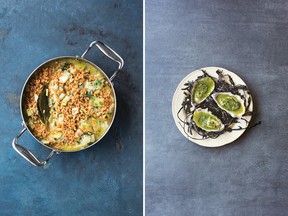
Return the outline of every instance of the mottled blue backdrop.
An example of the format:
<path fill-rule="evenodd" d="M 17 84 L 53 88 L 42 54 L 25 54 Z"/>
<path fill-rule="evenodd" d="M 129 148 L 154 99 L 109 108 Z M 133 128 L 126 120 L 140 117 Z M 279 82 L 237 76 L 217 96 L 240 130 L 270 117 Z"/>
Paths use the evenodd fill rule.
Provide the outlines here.
<path fill-rule="evenodd" d="M 6 1 L 0 0 L 0 59 L 1 63 L 0 96 L 0 136 L 1 140 L 0 157 L 0 215 L 141 215 L 143 210 L 142 203 L 142 160 L 143 141 L 142 130 L 142 66 L 143 18 L 142 14 L 143 8 L 142 1 L 127 0 L 79 1 L 34 1 L 30 0 L 20 1 L 16 0 Z M 19 105 L 20 95 L 23 86 L 26 79 L 35 68 L 44 61 L 54 57 L 65 55 L 81 55 L 92 40 L 100 40 L 115 50 L 123 57 L 125 64 L 123 70 L 118 75 L 114 85 L 117 96 L 118 106 L 116 118 L 111 129 L 101 141 L 89 149 L 75 153 L 64 153 L 53 156 L 48 165 L 44 169 L 32 166 L 14 151 L 11 145 L 12 139 L 20 132 L 22 122 Z M 92 49 L 86 57 L 95 63 L 110 75 L 117 65 L 96 49 Z M 49 150 L 38 143 L 27 132 L 19 139 L 19 143 L 28 148 L 40 158 L 44 158 L 49 154 Z"/>

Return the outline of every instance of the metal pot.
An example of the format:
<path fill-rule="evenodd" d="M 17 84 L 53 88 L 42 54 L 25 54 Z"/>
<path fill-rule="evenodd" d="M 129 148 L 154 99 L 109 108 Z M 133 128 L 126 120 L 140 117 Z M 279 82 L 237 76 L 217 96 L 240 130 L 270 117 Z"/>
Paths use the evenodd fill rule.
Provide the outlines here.
<path fill-rule="evenodd" d="M 55 61 L 62 60 L 66 58 L 80 60 L 85 62 L 89 64 L 94 67 L 98 68 L 106 77 L 109 82 L 113 92 L 115 100 L 115 105 L 114 114 L 111 122 L 109 127 L 103 135 L 102 137 L 92 144 L 83 149 L 77 151 L 83 150 L 92 146 L 102 139 L 107 132 L 110 128 L 113 122 L 115 116 L 116 110 L 116 97 L 112 81 L 115 77 L 120 69 L 122 69 L 124 62 L 123 60 L 116 52 L 106 45 L 99 41 L 93 41 L 81 56 L 63 56 L 54 58 L 47 61 L 38 66 L 30 75 L 27 79 L 23 87 L 20 99 L 20 106 L 23 123 L 22 121 L 23 130 L 13 139 L 12 144 L 13 148 L 23 157 L 34 166 L 44 166 L 54 154 L 61 154 L 62 150 L 55 149 L 51 147 L 44 144 L 36 138 L 25 122 L 23 111 L 23 98 L 24 90 L 27 84 L 30 80 L 32 76 L 40 70 L 43 66 Z M 117 69 L 109 79 L 106 74 L 96 65 L 88 60 L 84 59 L 85 56 L 93 46 L 97 47 L 108 57 L 119 64 Z M 33 153 L 24 147 L 18 144 L 18 139 L 27 129 L 33 137 L 40 143 L 47 148 L 52 150 L 51 152 L 45 160 L 40 160 L 36 158 Z"/>

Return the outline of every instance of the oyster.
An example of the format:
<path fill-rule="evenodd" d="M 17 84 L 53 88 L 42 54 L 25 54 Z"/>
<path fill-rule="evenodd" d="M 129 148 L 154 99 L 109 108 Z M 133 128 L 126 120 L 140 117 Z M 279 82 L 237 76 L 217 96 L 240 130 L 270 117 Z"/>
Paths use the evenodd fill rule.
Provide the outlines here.
<path fill-rule="evenodd" d="M 192 102 L 196 104 L 198 104 L 205 100 L 213 91 L 215 87 L 215 84 L 212 78 L 208 77 L 205 77 L 195 81 L 193 85 L 192 92 Z"/>
<path fill-rule="evenodd" d="M 213 132 L 220 131 L 224 129 L 224 125 L 219 118 L 211 113 L 208 109 L 203 109 L 199 108 L 195 110 L 193 116 L 193 120 L 199 128 L 200 128 L 205 131 L 209 132 Z"/>
<path fill-rule="evenodd" d="M 240 118 L 245 112 L 244 100 L 238 95 L 235 95 L 229 92 L 220 92 L 212 94 L 212 97 L 217 104 L 220 108 L 228 113 L 233 117 L 236 118 L 234 117 Z"/>

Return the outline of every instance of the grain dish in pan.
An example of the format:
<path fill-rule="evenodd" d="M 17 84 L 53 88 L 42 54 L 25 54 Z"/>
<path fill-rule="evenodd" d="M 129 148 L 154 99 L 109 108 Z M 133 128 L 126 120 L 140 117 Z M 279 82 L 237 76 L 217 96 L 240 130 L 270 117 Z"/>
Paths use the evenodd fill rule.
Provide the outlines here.
<path fill-rule="evenodd" d="M 59 154 L 62 152 L 74 152 L 86 149 L 92 146 L 101 140 L 109 130 L 115 117 L 116 111 L 116 96 L 112 81 L 124 65 L 124 61 L 116 52 L 106 45 L 99 41 L 93 41 L 81 56 L 61 56 L 50 59 L 38 66 L 30 75 L 27 79 L 23 87 L 20 99 L 20 104 L 23 128 L 19 134 L 13 139 L 12 144 L 13 148 L 23 157 L 34 166 L 44 166 L 54 154 Z M 105 56 L 118 63 L 118 67 L 109 78 L 97 65 L 84 58 L 92 47 L 97 47 Z M 52 150 L 45 160 L 40 160 L 30 151 L 18 143 L 18 140 L 26 130 L 42 145 Z"/>
<path fill-rule="evenodd" d="M 43 143 L 56 149 L 68 151 L 72 151 L 81 149 L 101 138 L 109 126 L 114 113 L 115 104 L 114 95 L 110 84 L 106 76 L 98 69 L 79 60 L 69 59 L 56 61 L 44 68 L 31 79 L 24 92 L 24 100 L 23 107 L 27 124 L 33 134 Z"/>

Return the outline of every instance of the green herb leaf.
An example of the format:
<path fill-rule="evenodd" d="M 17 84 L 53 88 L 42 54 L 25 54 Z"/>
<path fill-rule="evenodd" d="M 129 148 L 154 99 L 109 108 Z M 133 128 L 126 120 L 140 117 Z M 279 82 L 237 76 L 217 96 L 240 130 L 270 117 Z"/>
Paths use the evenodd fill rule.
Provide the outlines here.
<path fill-rule="evenodd" d="M 92 92 L 93 91 L 86 91 L 86 96 L 87 94 L 88 98 L 92 98 L 93 97 Z"/>
<path fill-rule="evenodd" d="M 70 63 L 64 63 L 64 64 L 61 69 L 63 71 L 69 68 L 70 67 Z"/>

